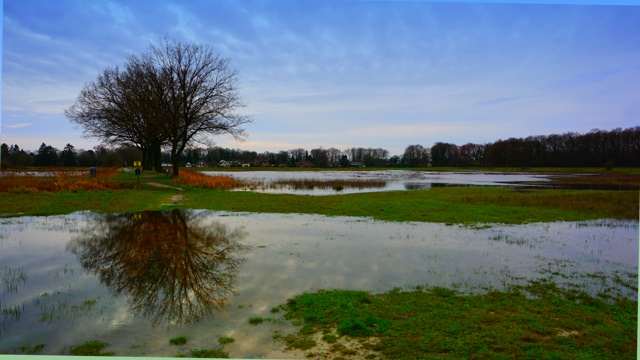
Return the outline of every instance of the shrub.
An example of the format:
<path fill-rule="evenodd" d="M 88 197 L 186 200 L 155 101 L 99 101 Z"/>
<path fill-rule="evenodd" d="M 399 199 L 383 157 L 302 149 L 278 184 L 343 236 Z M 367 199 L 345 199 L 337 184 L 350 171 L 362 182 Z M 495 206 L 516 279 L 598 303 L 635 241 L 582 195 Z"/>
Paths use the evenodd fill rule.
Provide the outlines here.
<path fill-rule="evenodd" d="M 194 171 L 184 170 L 180 172 L 178 177 L 173 179 L 174 183 L 203 188 L 214 189 L 221 189 L 225 190 L 234 188 L 242 185 L 240 182 L 229 176 L 210 176 Z"/>

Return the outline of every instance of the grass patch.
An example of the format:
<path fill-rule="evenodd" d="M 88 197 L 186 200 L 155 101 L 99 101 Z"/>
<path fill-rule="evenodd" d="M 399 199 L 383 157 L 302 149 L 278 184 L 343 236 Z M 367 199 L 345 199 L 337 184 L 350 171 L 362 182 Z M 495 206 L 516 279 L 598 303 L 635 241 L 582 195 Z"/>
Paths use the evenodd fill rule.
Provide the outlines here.
<path fill-rule="evenodd" d="M 96 340 L 92 340 L 88 341 L 81 345 L 73 347 L 72 346 L 70 350 L 70 354 L 76 356 L 113 356 L 115 355 L 113 351 L 105 352 L 100 351 L 109 345 L 109 344 Z"/>
<path fill-rule="evenodd" d="M 46 344 L 38 344 L 34 346 L 33 347 L 27 344 L 23 344 L 17 349 L 21 352 L 28 355 L 34 355 L 38 354 L 44 349 L 45 345 Z"/>
<path fill-rule="evenodd" d="M 226 337 L 226 336 L 224 337 L 220 337 L 218 340 L 221 345 L 225 345 L 231 343 L 232 343 L 236 340 L 235 339 L 231 337 Z"/>
<path fill-rule="evenodd" d="M 192 350 L 191 352 L 191 356 L 189 357 L 198 358 L 229 358 L 229 356 L 228 352 L 226 352 L 221 348 L 215 348 L 213 349 Z"/>
<path fill-rule="evenodd" d="M 188 341 L 188 338 L 185 336 L 180 336 L 172 338 L 169 340 L 170 344 L 177 346 L 185 345 Z"/>
<path fill-rule="evenodd" d="M 622 298 L 606 302 L 575 290 L 563 290 L 548 282 L 536 282 L 504 292 L 495 291 L 481 295 L 465 295 L 443 288 L 407 291 L 396 290 L 374 296 L 366 292 L 337 290 L 306 293 L 289 300 L 286 306 L 285 318 L 303 321 L 304 326 L 298 333 L 279 337 L 291 348 L 306 350 L 313 348 L 309 333 L 324 331 L 327 342 L 334 339 L 328 335 L 333 328 L 343 335 L 365 339 L 375 337 L 379 340 L 374 343 L 363 343 L 366 348 L 378 352 L 385 358 L 433 358 L 443 356 L 450 358 L 481 358 L 485 359 L 504 358 L 603 358 L 634 359 L 636 355 L 637 331 L 637 302 Z"/>
<path fill-rule="evenodd" d="M 263 323 L 265 320 L 265 318 L 259 317 L 252 317 L 248 319 L 249 323 L 249 324 L 253 325 L 257 325 Z"/>
<path fill-rule="evenodd" d="M 530 222 L 565 220 L 574 221 L 603 218 L 638 219 L 638 191 L 572 190 L 546 190 L 522 191 L 518 189 L 499 187 L 447 187 L 418 191 L 403 191 L 351 194 L 336 196 L 307 196 L 242 192 L 218 192 L 194 190 L 196 194 L 186 193 L 182 202 L 186 208 L 207 208 L 213 210 L 257 212 L 262 213 L 289 213 L 318 214 L 332 216 L 360 216 L 389 221 L 409 221 L 451 223 L 499 223 L 516 224 Z"/>

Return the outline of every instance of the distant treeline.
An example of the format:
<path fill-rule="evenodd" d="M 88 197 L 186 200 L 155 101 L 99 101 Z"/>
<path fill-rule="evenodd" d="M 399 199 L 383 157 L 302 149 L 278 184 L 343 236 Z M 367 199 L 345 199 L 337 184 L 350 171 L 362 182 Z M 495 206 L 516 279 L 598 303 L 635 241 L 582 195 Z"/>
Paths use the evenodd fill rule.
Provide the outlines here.
<path fill-rule="evenodd" d="M 188 163 L 194 165 L 214 166 L 224 161 L 240 165 L 244 163 L 253 166 L 302 166 L 335 167 L 357 166 L 378 167 L 470 166 L 505 167 L 600 167 L 605 166 L 640 167 L 640 126 L 606 131 L 595 129 L 586 134 L 570 133 L 522 138 L 511 138 L 485 144 L 468 143 L 460 146 L 449 143 L 438 142 L 429 148 L 421 145 L 409 145 L 402 155 L 389 156 L 389 151 L 385 149 L 356 147 L 344 150 L 317 148 L 309 151 L 301 148 L 285 151 L 260 153 L 253 151 L 216 147 L 206 148 L 190 148 L 183 152 L 180 162 L 183 166 Z M 119 166 L 141 160 L 143 155 L 138 149 L 131 147 L 107 148 L 101 145 L 91 150 L 76 150 L 70 143 L 61 151 L 43 143 L 36 153 L 29 153 L 15 145 L 2 144 L 2 167 L 39 166 Z M 170 154 L 162 152 L 163 163 L 170 163 Z"/>
<path fill-rule="evenodd" d="M 86 167 L 93 166 L 103 166 L 108 167 L 117 166 L 121 166 L 125 163 L 132 164 L 134 160 L 140 160 L 142 156 L 141 151 L 133 147 L 127 147 L 109 148 L 102 146 L 98 146 L 91 150 L 76 150 L 73 145 L 67 144 L 63 150 L 60 150 L 44 143 L 40 147 L 35 153 L 20 148 L 17 144 L 9 145 L 3 143 L 1 146 L 1 157 L 2 169 L 6 168 L 32 166 L 40 166 L 44 167 L 59 166 L 73 167 L 78 166 Z"/>

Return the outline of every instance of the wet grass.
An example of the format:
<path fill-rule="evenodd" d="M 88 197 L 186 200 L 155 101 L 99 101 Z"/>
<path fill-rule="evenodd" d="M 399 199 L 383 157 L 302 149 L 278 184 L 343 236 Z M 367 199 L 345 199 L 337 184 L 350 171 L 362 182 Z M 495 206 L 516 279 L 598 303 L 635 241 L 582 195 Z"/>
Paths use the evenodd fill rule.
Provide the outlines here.
<path fill-rule="evenodd" d="M 211 349 L 193 350 L 190 353 L 190 357 L 195 358 L 229 358 L 229 354 L 221 348 L 215 348 Z"/>
<path fill-rule="evenodd" d="M 483 359 L 506 358 L 541 359 L 566 358 L 604 358 L 633 359 L 636 355 L 638 302 L 622 298 L 606 302 L 576 290 L 562 290 L 553 283 L 541 281 L 502 292 L 496 291 L 481 295 L 465 295 L 443 288 L 433 288 L 426 290 L 401 291 L 397 289 L 377 296 L 366 292 L 337 290 L 306 293 L 289 300 L 285 307 L 285 318 L 301 322 L 304 326 L 296 333 L 277 337 L 290 347 L 305 350 L 313 349 L 315 345 L 311 343 L 310 334 L 324 331 L 323 341 L 333 344 L 340 336 L 358 339 L 364 349 L 381 353 L 386 358 L 476 358 Z M 326 335 L 337 329 L 337 336 Z"/>
<path fill-rule="evenodd" d="M 188 338 L 185 336 L 179 336 L 177 337 L 171 338 L 169 341 L 171 345 L 180 346 L 184 345 L 188 342 Z"/>
<path fill-rule="evenodd" d="M 44 344 L 38 344 L 34 346 L 33 347 L 27 344 L 22 344 L 17 350 L 22 353 L 28 355 L 34 355 L 38 354 L 43 350 L 46 345 Z"/>
<path fill-rule="evenodd" d="M 266 213 L 292 213 L 315 214 L 334 216 L 360 216 L 389 221 L 408 221 L 450 223 L 501 223 L 514 224 L 555 220 L 576 221 L 603 218 L 638 219 L 638 191 L 568 190 L 525 190 L 497 187 L 448 187 L 419 191 L 405 191 L 350 194 L 338 196 L 305 196 L 282 194 L 266 194 L 242 192 L 210 192 L 196 191 L 197 195 L 192 197 L 188 192 L 183 199 L 184 206 L 190 208 L 204 208 L 214 210 L 239 211 Z"/>
<path fill-rule="evenodd" d="M 70 352 L 71 355 L 80 356 L 113 356 L 115 355 L 113 351 L 106 352 L 102 352 L 102 349 L 108 346 L 109 344 L 96 340 L 92 340 L 86 342 L 82 345 L 71 347 Z"/>
<path fill-rule="evenodd" d="M 174 184 L 162 175 L 144 173 L 145 179 L 163 184 L 182 187 L 184 191 L 181 203 L 177 205 L 164 205 L 176 193 L 175 189 L 158 188 L 143 184 L 139 188 L 122 190 L 41 192 L 36 194 L 4 194 L 0 198 L 0 217 L 27 215 L 46 215 L 65 214 L 80 210 L 89 210 L 100 213 L 140 211 L 145 210 L 167 210 L 175 207 L 229 211 L 273 213 L 296 213 L 335 216 L 360 216 L 389 221 L 408 221 L 470 224 L 479 222 L 516 224 L 532 222 L 564 220 L 575 221 L 603 218 L 638 219 L 638 191 L 576 190 L 552 189 L 530 190 L 500 187 L 448 187 L 426 190 L 364 193 L 335 196 L 309 196 L 222 191 Z M 116 177 L 123 182 L 135 182 L 135 175 L 121 173 Z"/>
<path fill-rule="evenodd" d="M 221 345 L 225 345 L 231 343 L 232 343 L 236 340 L 234 338 L 230 337 L 222 336 L 224 337 L 220 337 L 218 340 Z"/>

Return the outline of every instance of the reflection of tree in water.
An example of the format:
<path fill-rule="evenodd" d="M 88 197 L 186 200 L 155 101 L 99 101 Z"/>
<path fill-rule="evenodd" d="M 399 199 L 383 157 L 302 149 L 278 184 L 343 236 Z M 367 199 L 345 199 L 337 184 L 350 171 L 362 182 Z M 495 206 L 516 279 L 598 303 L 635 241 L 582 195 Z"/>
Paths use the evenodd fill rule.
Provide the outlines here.
<path fill-rule="evenodd" d="M 239 243 L 247 234 L 239 229 L 231 231 L 223 224 L 215 221 L 208 226 L 200 225 L 198 213 L 174 210 L 169 212 L 146 211 L 141 213 L 118 214 L 99 216 L 88 224 L 86 231 L 70 242 L 67 247 L 75 254 L 86 271 L 99 276 L 101 282 L 117 294 L 129 294 L 133 313 L 153 318 L 154 324 L 166 322 L 170 325 L 198 321 L 202 316 L 209 315 L 225 305 L 227 297 L 233 292 L 234 278 L 243 259 L 238 254 L 244 247 Z"/>

